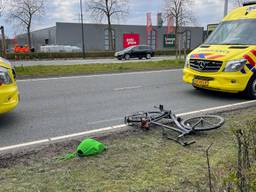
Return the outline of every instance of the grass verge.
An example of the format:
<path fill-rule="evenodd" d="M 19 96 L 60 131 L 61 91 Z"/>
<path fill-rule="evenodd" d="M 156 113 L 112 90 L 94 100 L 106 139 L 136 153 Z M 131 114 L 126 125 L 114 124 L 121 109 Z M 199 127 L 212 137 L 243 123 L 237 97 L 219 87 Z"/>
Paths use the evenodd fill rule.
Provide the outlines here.
<path fill-rule="evenodd" d="M 18 78 L 33 78 L 53 76 L 61 76 L 80 75 L 87 74 L 108 73 L 125 72 L 134 71 L 153 70 L 166 69 L 181 68 L 184 66 L 184 62 L 182 61 L 179 62 L 174 60 L 165 60 L 163 61 L 140 62 L 126 62 L 119 64 L 97 64 L 75 65 L 52 66 L 30 66 L 16 67 L 17 75 Z"/>
<path fill-rule="evenodd" d="M 231 130 L 232 123 L 238 119 L 242 123 L 251 118 L 256 118 L 255 107 L 253 108 L 225 113 L 221 114 L 227 119 L 225 125 L 220 129 L 194 136 L 197 142 L 189 147 L 183 147 L 170 140 L 162 138 L 160 129 L 152 129 L 148 132 L 138 131 L 132 131 L 119 134 L 118 133 L 99 139 L 108 146 L 107 151 L 100 155 L 88 158 L 77 158 L 66 161 L 59 160 L 58 157 L 62 157 L 70 151 L 73 151 L 79 141 L 74 141 L 64 144 L 54 144 L 42 150 L 26 155 L 22 155 L 15 159 L 11 155 L 8 157 L 0 157 L 0 191 L 26 191 L 30 192 L 39 191 L 85 191 L 90 192 L 101 191 L 131 191 L 138 192 L 151 191 L 166 192 L 173 191 L 177 192 L 208 191 L 207 184 L 207 169 L 205 151 L 209 144 L 214 143 L 210 153 L 210 160 L 212 167 L 222 167 L 221 172 L 222 174 L 225 170 L 226 163 L 233 162 L 236 155 L 234 137 Z"/>

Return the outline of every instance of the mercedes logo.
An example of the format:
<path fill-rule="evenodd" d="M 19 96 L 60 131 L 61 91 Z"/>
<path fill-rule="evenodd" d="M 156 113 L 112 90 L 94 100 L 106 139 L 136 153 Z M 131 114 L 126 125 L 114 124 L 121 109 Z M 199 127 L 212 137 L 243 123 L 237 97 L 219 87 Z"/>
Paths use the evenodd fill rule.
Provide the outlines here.
<path fill-rule="evenodd" d="M 203 61 L 198 61 L 199 69 L 202 70 L 206 67 L 206 63 Z"/>

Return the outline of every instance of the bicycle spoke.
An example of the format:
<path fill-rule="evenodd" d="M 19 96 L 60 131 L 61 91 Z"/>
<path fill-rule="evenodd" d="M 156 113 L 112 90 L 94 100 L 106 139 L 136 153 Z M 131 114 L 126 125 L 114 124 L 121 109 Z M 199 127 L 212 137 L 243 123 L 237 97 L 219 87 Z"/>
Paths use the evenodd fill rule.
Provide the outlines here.
<path fill-rule="evenodd" d="M 162 134 L 168 138 L 173 140 L 184 146 L 194 142 L 184 142 L 179 139 L 183 139 L 185 135 L 193 134 L 197 132 L 206 131 L 219 128 L 223 124 L 225 120 L 221 116 L 213 115 L 203 115 L 186 119 L 182 119 L 174 114 L 170 111 L 164 110 L 162 106 L 158 107 L 160 111 L 140 112 L 125 117 L 125 123 L 131 126 L 144 128 L 142 123 L 146 123 L 148 127 L 153 126 L 162 128 L 163 132 Z M 179 135 L 171 138 L 169 133 L 179 133 Z M 171 132 L 167 133 L 167 129 Z"/>
<path fill-rule="evenodd" d="M 190 127 L 193 129 L 198 125 L 201 123 L 201 119 L 198 121 L 192 126 Z"/>
<path fill-rule="evenodd" d="M 208 121 L 209 120 L 203 119 L 203 120 L 203 121 L 210 125 L 214 125 L 216 124 Z"/>
<path fill-rule="evenodd" d="M 195 131 L 205 131 L 218 128 L 224 123 L 224 119 L 222 117 L 214 115 L 204 115 L 206 116 L 196 117 L 188 119 L 182 121 L 182 125 L 188 127 L 189 129 L 189 127 Z"/>

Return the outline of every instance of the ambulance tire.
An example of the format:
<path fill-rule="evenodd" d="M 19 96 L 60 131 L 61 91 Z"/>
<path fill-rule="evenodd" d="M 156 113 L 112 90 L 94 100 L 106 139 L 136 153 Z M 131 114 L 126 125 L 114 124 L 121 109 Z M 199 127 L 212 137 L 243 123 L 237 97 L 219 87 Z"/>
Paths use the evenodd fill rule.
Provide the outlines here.
<path fill-rule="evenodd" d="M 248 99 L 252 99 L 252 100 L 256 99 L 256 74 L 254 74 L 251 78 L 249 82 L 248 83 L 247 87 L 245 91 L 245 94 Z"/>
<path fill-rule="evenodd" d="M 204 90 L 202 88 L 194 86 L 195 85 L 191 85 L 197 90 Z"/>

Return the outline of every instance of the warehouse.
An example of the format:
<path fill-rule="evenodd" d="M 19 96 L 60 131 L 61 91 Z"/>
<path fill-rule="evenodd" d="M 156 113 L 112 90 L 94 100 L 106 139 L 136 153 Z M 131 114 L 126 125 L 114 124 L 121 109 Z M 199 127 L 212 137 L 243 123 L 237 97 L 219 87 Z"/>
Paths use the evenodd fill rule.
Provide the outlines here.
<path fill-rule="evenodd" d="M 174 48 L 175 40 L 178 41 L 181 48 L 185 48 L 184 47 L 192 49 L 200 45 L 203 41 L 203 27 L 185 27 L 181 30 L 184 32 L 178 36 L 181 37 L 176 39 L 174 34 L 166 35 L 167 27 L 158 27 L 154 26 L 152 32 L 146 32 L 148 27 L 141 25 L 112 25 L 113 32 L 113 36 L 114 44 L 116 50 L 121 50 L 128 46 L 140 44 L 148 44 L 153 48 L 157 50 L 171 49 Z M 57 22 L 56 26 L 32 32 L 31 34 L 32 44 L 36 51 L 40 51 L 40 47 L 46 45 L 61 45 L 76 46 L 82 49 L 82 28 L 80 23 L 63 23 Z M 109 38 L 108 32 L 107 25 L 103 24 L 84 24 L 84 28 L 85 46 L 86 51 L 104 51 L 110 49 L 109 42 L 108 38 Z M 26 34 L 16 36 L 17 42 L 21 45 L 26 44 Z"/>

